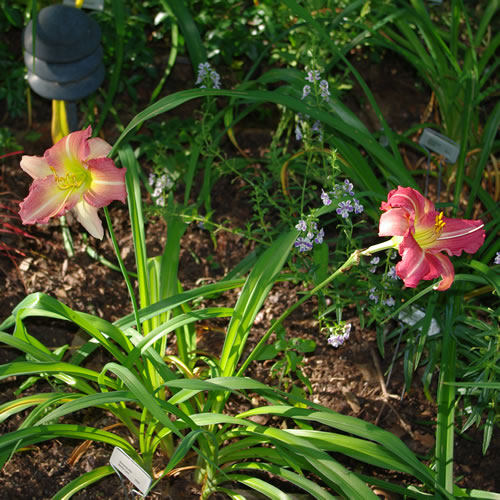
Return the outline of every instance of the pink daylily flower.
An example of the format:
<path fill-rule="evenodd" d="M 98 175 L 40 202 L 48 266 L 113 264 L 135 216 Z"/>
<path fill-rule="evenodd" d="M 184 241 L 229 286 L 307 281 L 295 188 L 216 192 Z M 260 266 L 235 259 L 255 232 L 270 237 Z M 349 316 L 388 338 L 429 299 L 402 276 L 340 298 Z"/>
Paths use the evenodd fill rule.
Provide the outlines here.
<path fill-rule="evenodd" d="M 92 236 L 102 239 L 104 233 L 102 224 L 97 214 L 98 208 L 108 205 L 114 200 L 126 201 L 125 168 L 117 168 L 112 160 L 107 157 L 111 149 L 111 145 L 99 138 L 91 138 L 92 130 L 90 126 L 85 130 L 70 133 L 45 152 L 43 157 L 24 155 L 19 166 L 34 179 L 28 195 L 20 205 L 20 216 L 24 224 L 47 223 L 50 218 L 62 216 L 72 209 L 78 220 Z"/>
<path fill-rule="evenodd" d="M 382 202 L 381 208 L 384 212 L 380 218 L 379 229 L 379 236 L 392 236 L 392 246 L 398 249 L 402 259 L 396 266 L 396 273 L 404 282 L 405 286 L 415 288 L 421 280 L 431 280 L 441 276 L 441 280 L 435 289 L 443 291 L 450 287 L 454 279 L 454 269 L 449 257 L 445 254 L 458 256 L 463 251 L 471 254 L 476 252 L 484 242 L 485 237 L 484 224 L 479 220 L 454 219 L 445 217 L 442 212 L 436 211 L 433 203 L 412 188 L 399 187 L 389 193 L 387 202 Z"/>

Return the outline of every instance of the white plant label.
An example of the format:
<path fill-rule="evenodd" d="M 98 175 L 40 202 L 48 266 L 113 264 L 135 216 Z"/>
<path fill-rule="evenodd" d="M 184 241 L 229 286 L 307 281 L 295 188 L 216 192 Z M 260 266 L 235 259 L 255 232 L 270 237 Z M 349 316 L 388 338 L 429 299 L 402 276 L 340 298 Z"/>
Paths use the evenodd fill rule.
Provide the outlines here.
<path fill-rule="evenodd" d="M 415 325 L 419 321 L 425 317 L 425 313 L 421 310 L 415 307 L 410 307 L 409 311 L 405 310 L 401 311 L 398 316 L 399 320 L 411 326 Z M 432 336 L 437 334 L 441 331 L 437 322 L 433 317 L 431 320 L 427 334 L 428 336 Z M 419 327 L 419 331 L 421 331 L 423 327 Z"/>
<path fill-rule="evenodd" d="M 419 140 L 419 144 L 426 149 L 440 155 L 444 156 L 447 161 L 451 163 L 456 163 L 460 150 L 460 148 L 458 144 L 447 137 L 429 128 L 425 128 L 422 133 Z"/>
<path fill-rule="evenodd" d="M 144 497 L 147 494 L 151 485 L 152 479 L 146 471 L 141 467 L 119 447 L 115 447 L 110 458 L 110 465 L 126 477 L 137 489 Z"/>
<path fill-rule="evenodd" d="M 87 9 L 103 11 L 104 7 L 104 0 L 84 0 L 83 6 L 82 7 Z M 63 5 L 75 6 L 75 0 L 63 0 Z"/>

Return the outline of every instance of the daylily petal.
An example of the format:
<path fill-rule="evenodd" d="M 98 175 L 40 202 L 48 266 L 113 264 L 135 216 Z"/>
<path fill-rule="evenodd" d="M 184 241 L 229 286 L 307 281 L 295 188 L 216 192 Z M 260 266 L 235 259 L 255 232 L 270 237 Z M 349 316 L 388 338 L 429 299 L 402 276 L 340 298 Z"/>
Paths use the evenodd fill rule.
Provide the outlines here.
<path fill-rule="evenodd" d="M 379 229 L 379 236 L 404 236 L 408 232 L 410 223 L 407 209 L 397 208 L 393 208 L 382 214 L 380 218 Z"/>
<path fill-rule="evenodd" d="M 108 155 L 112 148 L 107 142 L 100 138 L 96 137 L 97 138 L 89 138 L 88 143 L 90 149 L 90 153 L 87 158 L 87 160 L 104 157 Z"/>
<path fill-rule="evenodd" d="M 50 175 L 54 175 L 49 165 L 44 157 L 30 156 L 24 155 L 21 160 L 20 165 L 22 169 L 34 179 L 42 179 Z"/>
<path fill-rule="evenodd" d="M 93 237 L 100 239 L 102 239 L 104 234 L 102 223 L 97 214 L 98 210 L 97 208 L 82 200 L 74 206 L 73 210 L 78 220 Z"/>
<path fill-rule="evenodd" d="M 126 194 L 125 179 L 126 169 L 122 168 L 117 168 L 112 160 L 108 158 L 100 158 L 87 161 L 92 180 L 88 189 L 84 194 L 85 201 L 96 207 L 100 207 L 105 206 L 115 200 L 126 201 Z"/>
<path fill-rule="evenodd" d="M 58 188 L 53 176 L 50 176 L 43 179 L 35 179 L 30 187 L 29 194 L 20 205 L 20 214 L 23 224 L 47 223 L 50 218 L 63 215 L 77 203 L 80 197 L 80 193 L 76 190 L 62 190 Z"/>
<path fill-rule="evenodd" d="M 472 254 L 476 252 L 483 244 L 485 237 L 485 232 L 483 228 L 484 224 L 479 220 L 453 219 L 442 217 L 445 224 L 443 229 L 430 249 L 433 253 L 441 251 L 445 251 L 450 255 L 458 256 L 463 251 Z"/>
<path fill-rule="evenodd" d="M 85 130 L 74 132 L 66 136 L 45 152 L 44 156 L 49 165 L 54 168 L 55 172 L 60 176 L 64 176 L 69 173 L 79 172 L 84 168 L 83 163 L 85 159 L 89 156 L 90 150 L 88 140 L 91 135 L 91 128 L 90 126 Z"/>
<path fill-rule="evenodd" d="M 434 279 L 440 275 L 440 269 L 436 269 L 435 265 L 437 262 L 433 259 L 429 259 L 424 250 L 420 247 L 412 236 L 410 235 L 404 238 L 399 247 L 399 251 L 402 259 L 396 266 L 396 273 L 404 281 L 405 287 L 415 288 L 421 280 L 428 279 Z"/>
<path fill-rule="evenodd" d="M 414 214 L 414 220 L 418 219 L 422 214 L 435 210 L 434 205 L 431 201 L 427 199 L 416 190 L 408 187 L 406 188 L 399 186 L 397 189 L 393 190 L 389 193 L 387 202 L 382 202 L 381 209 L 386 211 L 392 208 L 405 208 L 409 213 Z"/>
<path fill-rule="evenodd" d="M 446 290 L 451 287 L 454 280 L 454 269 L 453 265 L 450 260 L 446 255 L 441 254 L 437 254 L 433 256 L 433 257 L 439 260 L 441 267 L 441 275 L 442 279 L 436 288 L 437 290 L 442 291 Z"/>

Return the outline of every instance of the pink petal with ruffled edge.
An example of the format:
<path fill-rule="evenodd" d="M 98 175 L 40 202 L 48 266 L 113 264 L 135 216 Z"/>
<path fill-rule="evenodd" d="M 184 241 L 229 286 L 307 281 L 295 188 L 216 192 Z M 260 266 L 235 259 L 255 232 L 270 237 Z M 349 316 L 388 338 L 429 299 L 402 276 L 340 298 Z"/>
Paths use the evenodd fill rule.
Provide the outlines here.
<path fill-rule="evenodd" d="M 441 251 L 445 251 L 450 255 L 459 256 L 463 250 L 471 255 L 476 252 L 483 244 L 485 237 L 485 232 L 483 228 L 484 224 L 479 220 L 452 219 L 443 217 L 445 224 L 443 229 L 435 241 L 429 249 L 433 253 Z"/>
<path fill-rule="evenodd" d="M 402 208 L 407 210 L 410 216 L 414 214 L 413 220 L 417 219 L 425 213 L 435 210 L 434 204 L 427 199 L 416 190 L 408 187 L 406 188 L 398 186 L 398 188 L 390 192 L 388 196 L 387 202 L 382 202 L 381 207 L 382 210 L 387 211 L 396 208 Z"/>
<path fill-rule="evenodd" d="M 85 168 L 83 163 L 90 153 L 90 149 L 88 141 L 91 135 L 91 127 L 89 126 L 86 130 L 74 132 L 66 136 L 45 152 L 44 157 L 50 166 L 53 167 L 57 174 L 62 177 L 70 173 L 76 173 Z"/>
<path fill-rule="evenodd" d="M 98 211 L 99 210 L 83 200 L 76 204 L 73 210 L 77 218 L 77 219 L 92 236 L 99 239 L 102 239 L 104 234 L 102 223 L 97 214 Z"/>
<path fill-rule="evenodd" d="M 86 160 L 94 159 L 98 158 L 107 157 L 112 148 L 107 142 L 100 138 L 96 137 L 97 138 L 90 138 L 88 141 L 90 152 Z"/>
<path fill-rule="evenodd" d="M 97 159 L 89 160 L 88 165 L 92 180 L 88 189 L 84 194 L 84 200 L 96 207 L 106 206 L 115 200 L 119 200 L 125 203 L 127 194 L 125 184 L 125 179 L 126 169 L 122 168 L 117 168 L 112 160 L 108 158 L 101 158 Z"/>
<path fill-rule="evenodd" d="M 441 268 L 441 274 L 442 279 L 436 288 L 437 290 L 442 291 L 446 290 L 452 286 L 454 279 L 454 269 L 453 265 L 450 260 L 446 255 L 441 254 L 437 254 L 433 256 L 440 262 Z"/>
<path fill-rule="evenodd" d="M 30 156 L 24 155 L 21 160 L 20 165 L 23 170 L 34 179 L 42 179 L 50 175 L 54 175 L 49 165 L 44 157 Z"/>
<path fill-rule="evenodd" d="M 50 218 L 63 215 L 75 205 L 79 201 L 81 194 L 75 190 L 64 190 L 59 189 L 52 175 L 43 179 L 35 179 L 30 187 L 29 194 L 20 205 L 20 214 L 23 224 L 47 223 Z"/>

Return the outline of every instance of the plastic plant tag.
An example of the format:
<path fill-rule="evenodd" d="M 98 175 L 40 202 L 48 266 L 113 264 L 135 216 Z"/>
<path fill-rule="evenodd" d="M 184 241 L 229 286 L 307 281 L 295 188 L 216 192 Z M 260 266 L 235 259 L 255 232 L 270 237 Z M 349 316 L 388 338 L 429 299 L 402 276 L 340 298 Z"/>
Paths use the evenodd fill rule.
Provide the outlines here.
<path fill-rule="evenodd" d="M 426 149 L 443 156 L 449 163 L 456 163 L 460 150 L 460 146 L 454 141 L 430 128 L 425 128 L 422 133 L 419 140 L 419 144 Z"/>
<path fill-rule="evenodd" d="M 104 0 L 84 0 L 83 6 L 82 7 L 87 9 L 103 11 L 104 7 Z M 63 0 L 63 5 L 75 6 L 75 0 Z"/>
<path fill-rule="evenodd" d="M 421 310 L 415 307 L 410 307 L 409 310 L 404 310 L 399 313 L 398 318 L 399 320 L 408 325 L 412 326 L 425 317 L 425 313 Z M 427 334 L 428 336 L 432 336 L 438 334 L 440 330 L 439 326 L 436 320 L 432 317 Z M 419 327 L 420 332 L 423 327 Z"/>
<path fill-rule="evenodd" d="M 124 475 L 137 489 L 139 493 L 143 496 L 147 494 L 151 485 L 152 479 L 148 473 L 141 467 L 119 447 L 115 447 L 110 458 L 110 465 L 118 472 Z"/>

